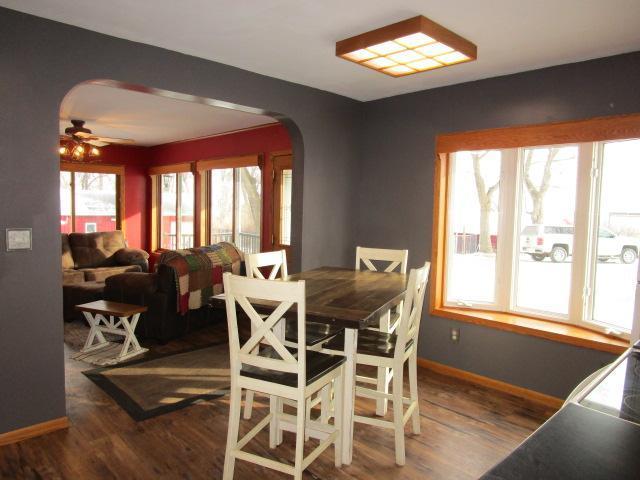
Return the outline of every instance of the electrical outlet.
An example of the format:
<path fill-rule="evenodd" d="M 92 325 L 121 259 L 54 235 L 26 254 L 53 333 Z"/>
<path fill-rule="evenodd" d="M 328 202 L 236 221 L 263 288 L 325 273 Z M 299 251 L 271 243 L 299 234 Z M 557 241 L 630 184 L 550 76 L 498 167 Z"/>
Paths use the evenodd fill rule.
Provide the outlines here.
<path fill-rule="evenodd" d="M 451 328 L 450 331 L 451 341 L 454 343 L 458 343 L 460 338 L 460 333 L 459 328 Z"/>

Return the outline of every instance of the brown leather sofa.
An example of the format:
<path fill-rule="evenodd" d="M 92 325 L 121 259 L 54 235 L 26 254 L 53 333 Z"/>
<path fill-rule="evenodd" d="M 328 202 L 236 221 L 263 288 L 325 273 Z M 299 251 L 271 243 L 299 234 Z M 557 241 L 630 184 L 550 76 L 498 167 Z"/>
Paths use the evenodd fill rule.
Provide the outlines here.
<path fill-rule="evenodd" d="M 79 316 L 74 310 L 75 305 L 96 300 L 103 298 L 106 279 L 111 276 L 126 272 L 148 272 L 148 253 L 142 250 L 128 248 L 122 231 L 112 231 L 110 232 L 80 233 L 62 234 L 62 256 L 63 300 L 64 316 L 65 320 L 72 320 Z"/>

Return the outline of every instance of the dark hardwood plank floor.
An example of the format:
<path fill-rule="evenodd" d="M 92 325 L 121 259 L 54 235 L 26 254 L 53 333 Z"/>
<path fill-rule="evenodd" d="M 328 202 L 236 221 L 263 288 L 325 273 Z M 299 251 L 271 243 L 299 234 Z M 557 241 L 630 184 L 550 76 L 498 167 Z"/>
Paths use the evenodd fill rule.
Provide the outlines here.
<path fill-rule="evenodd" d="M 69 359 L 72 350 L 66 346 L 67 413 L 72 424 L 70 429 L 0 448 L 0 479 L 219 479 L 222 475 L 229 405 L 226 398 L 202 403 L 141 422 L 135 422 L 108 396 L 80 373 L 89 368 L 86 364 Z M 419 369 L 420 402 L 422 434 L 418 437 L 408 434 L 406 438 L 407 466 L 398 468 L 394 462 L 394 444 L 392 431 L 359 424 L 355 428 L 355 445 L 352 465 L 337 470 L 333 465 L 333 450 L 329 449 L 306 470 L 304 479 L 475 479 L 505 456 L 554 412 L 501 393 Z M 220 323 L 165 345 L 149 345 L 152 351 L 166 353 L 209 344 L 226 336 L 226 326 Z M 268 433 L 265 429 L 250 445 L 249 451 L 289 460 L 293 458 L 294 446 L 293 435 L 285 432 L 284 444 L 273 451 L 268 449 Z M 291 477 L 238 460 L 235 479 L 279 479 Z M 253 420 L 243 423 L 242 432 L 248 431 L 266 412 L 266 400 L 256 396 Z M 356 409 L 361 415 L 375 411 L 374 401 L 357 399 Z M 311 440 L 309 450 L 316 444 Z"/>

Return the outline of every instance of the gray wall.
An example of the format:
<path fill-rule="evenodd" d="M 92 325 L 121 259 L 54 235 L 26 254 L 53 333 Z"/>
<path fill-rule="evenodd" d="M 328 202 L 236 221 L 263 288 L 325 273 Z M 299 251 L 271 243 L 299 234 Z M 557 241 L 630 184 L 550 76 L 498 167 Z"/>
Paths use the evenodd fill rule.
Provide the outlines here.
<path fill-rule="evenodd" d="M 356 244 L 392 248 L 409 248 L 410 264 L 414 267 L 431 257 L 431 241 L 435 136 L 442 133 L 581 119 L 597 116 L 640 112 L 640 52 L 576 64 L 567 65 L 387 98 L 365 104 L 362 145 L 356 239 Z M 420 355 L 439 362 L 563 398 L 585 376 L 614 357 L 608 354 L 465 323 L 430 317 L 426 314 L 421 328 Z M 454 326 L 461 327 L 461 342 L 455 345 L 449 341 L 449 329 Z"/>
<path fill-rule="evenodd" d="M 324 264 L 351 264 L 354 229 L 354 195 L 351 185 L 355 182 L 358 148 L 359 103 L 336 95 L 263 76 L 220 64 L 83 30 L 0 8 L 0 229 L 3 233 L 0 246 L 0 433 L 65 415 L 59 227 L 59 160 L 57 155 L 59 106 L 65 94 L 78 83 L 93 79 L 111 79 L 250 106 L 279 118 L 289 127 L 295 157 L 293 240 L 296 246 L 294 266 L 309 268 Z M 4 228 L 9 227 L 33 227 L 33 251 L 6 253 L 4 242 Z"/>

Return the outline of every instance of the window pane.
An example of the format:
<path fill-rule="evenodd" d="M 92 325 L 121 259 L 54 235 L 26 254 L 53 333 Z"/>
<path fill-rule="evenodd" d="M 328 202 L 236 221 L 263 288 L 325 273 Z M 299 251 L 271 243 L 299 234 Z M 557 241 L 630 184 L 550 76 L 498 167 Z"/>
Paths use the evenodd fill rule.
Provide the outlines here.
<path fill-rule="evenodd" d="M 447 292 L 447 302 L 458 303 L 495 303 L 495 280 L 496 266 L 499 192 L 499 184 L 502 153 L 499 151 L 456 152 L 453 157 L 451 177 L 451 195 L 448 210 L 448 225 Z"/>
<path fill-rule="evenodd" d="M 233 242 L 233 169 L 219 169 L 211 170 L 211 242 L 212 244 L 224 241 L 229 242 Z"/>
<path fill-rule="evenodd" d="M 286 169 L 282 171 L 282 183 L 280 195 L 280 243 L 283 245 L 291 245 L 291 203 L 292 181 L 292 169 Z"/>
<path fill-rule="evenodd" d="M 72 176 L 72 172 L 60 171 L 60 223 L 61 233 L 71 233 L 73 228 L 71 214 L 72 216 L 72 191 L 71 186 Z"/>
<path fill-rule="evenodd" d="M 236 169 L 237 173 L 237 198 L 236 227 L 237 233 L 236 244 L 243 252 L 250 253 L 256 253 L 260 251 L 261 208 L 262 204 L 261 179 L 261 172 L 260 168 L 256 166 L 244 167 Z"/>
<path fill-rule="evenodd" d="M 604 147 L 601 172 L 600 200 L 598 205 L 599 221 L 596 249 L 598 260 L 595 271 L 595 278 L 593 320 L 609 325 L 617 330 L 630 331 L 632 323 L 637 273 L 637 254 L 640 243 L 640 197 L 637 193 L 637 184 L 640 177 L 640 140 L 605 143 Z"/>
<path fill-rule="evenodd" d="M 176 201 L 177 195 L 176 191 L 177 185 L 177 174 L 162 174 L 160 178 L 161 184 L 160 190 L 161 194 L 160 217 L 160 244 L 161 248 L 174 250 L 177 248 L 176 235 Z"/>
<path fill-rule="evenodd" d="M 179 174 L 180 184 L 180 239 L 179 248 L 189 248 L 193 247 L 194 235 L 194 204 L 195 200 L 194 185 L 194 175 L 189 172 Z"/>
<path fill-rule="evenodd" d="M 112 231 L 116 229 L 116 174 L 76 172 L 74 181 L 75 201 L 75 231 L 85 233 L 93 232 Z"/>
<path fill-rule="evenodd" d="M 566 316 L 568 312 L 571 283 L 571 265 L 573 248 L 578 152 L 577 146 L 562 146 L 558 147 L 529 148 L 523 150 L 520 167 L 521 176 L 519 197 L 520 213 L 519 258 L 517 267 L 516 308 Z"/>

